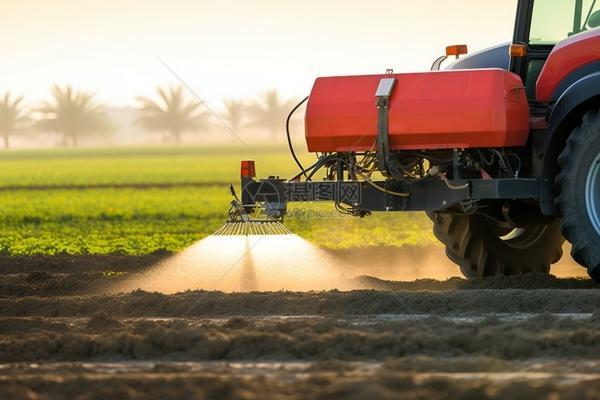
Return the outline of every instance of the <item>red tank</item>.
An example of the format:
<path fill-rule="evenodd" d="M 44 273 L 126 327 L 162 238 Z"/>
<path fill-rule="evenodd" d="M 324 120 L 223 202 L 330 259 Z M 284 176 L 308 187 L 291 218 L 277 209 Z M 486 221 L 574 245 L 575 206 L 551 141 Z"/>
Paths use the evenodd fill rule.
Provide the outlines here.
<path fill-rule="evenodd" d="M 396 150 L 415 150 L 459 148 L 480 148 L 525 146 L 529 131 L 529 109 L 523 83 L 518 75 L 499 69 L 472 70 L 438 71 L 434 72 L 318 78 L 315 82 L 307 105 L 305 131 L 308 148 L 310 152 L 363 151 L 373 148 L 377 134 L 377 113 L 375 94 L 381 78 L 396 78 L 389 105 L 389 136 L 390 148 Z"/>

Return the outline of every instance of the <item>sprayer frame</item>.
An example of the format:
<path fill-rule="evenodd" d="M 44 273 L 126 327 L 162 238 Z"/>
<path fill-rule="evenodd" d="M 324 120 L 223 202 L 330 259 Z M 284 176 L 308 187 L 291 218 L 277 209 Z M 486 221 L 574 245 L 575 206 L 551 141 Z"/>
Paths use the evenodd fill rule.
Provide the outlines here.
<path fill-rule="evenodd" d="M 538 199 L 542 180 L 537 178 L 472 179 L 451 181 L 452 187 L 442 180 L 433 178 L 416 181 L 398 180 L 390 180 L 372 182 L 344 180 L 308 182 L 286 181 L 276 177 L 257 180 L 253 178 L 243 177 L 242 182 L 242 202 L 245 207 L 254 207 L 262 203 L 267 205 L 267 210 L 277 210 L 277 216 L 284 215 L 289 202 L 309 202 L 326 201 L 344 204 L 362 212 L 381 211 L 441 211 L 460 204 L 483 200 L 509 199 L 513 200 Z M 406 196 L 390 194 L 392 192 L 403 192 Z"/>

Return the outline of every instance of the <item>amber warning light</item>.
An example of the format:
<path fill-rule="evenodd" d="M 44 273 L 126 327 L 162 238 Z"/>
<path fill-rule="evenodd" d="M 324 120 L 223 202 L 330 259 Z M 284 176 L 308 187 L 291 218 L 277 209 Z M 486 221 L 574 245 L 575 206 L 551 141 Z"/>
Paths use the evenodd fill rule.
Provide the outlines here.
<path fill-rule="evenodd" d="M 510 55 L 511 57 L 520 58 L 525 57 L 527 54 L 527 46 L 522 44 L 512 44 L 510 47 Z"/>
<path fill-rule="evenodd" d="M 446 56 L 456 56 L 457 58 L 461 55 L 467 54 L 468 50 L 467 45 L 452 45 L 446 47 Z"/>

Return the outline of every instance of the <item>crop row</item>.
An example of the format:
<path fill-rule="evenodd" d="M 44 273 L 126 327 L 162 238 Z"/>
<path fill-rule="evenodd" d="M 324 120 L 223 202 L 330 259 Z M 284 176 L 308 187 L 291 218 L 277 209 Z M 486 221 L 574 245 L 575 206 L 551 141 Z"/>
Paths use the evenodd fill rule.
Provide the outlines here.
<path fill-rule="evenodd" d="M 225 221 L 230 197 L 226 186 L 215 187 L 135 190 L 131 189 L 56 190 L 37 191 L 21 190 L 0 192 L 0 253 L 13 255 L 46 254 L 105 254 L 112 253 L 135 254 L 146 254 L 161 250 L 178 251 L 211 234 Z M 326 248 L 342 248 L 362 246 L 381 246 L 426 245 L 432 243 L 429 224 L 426 218 L 420 214 L 379 214 L 363 219 L 342 216 L 334 212 L 332 205 L 298 204 L 291 208 L 291 215 L 286 221 L 286 225 L 293 232 Z"/>

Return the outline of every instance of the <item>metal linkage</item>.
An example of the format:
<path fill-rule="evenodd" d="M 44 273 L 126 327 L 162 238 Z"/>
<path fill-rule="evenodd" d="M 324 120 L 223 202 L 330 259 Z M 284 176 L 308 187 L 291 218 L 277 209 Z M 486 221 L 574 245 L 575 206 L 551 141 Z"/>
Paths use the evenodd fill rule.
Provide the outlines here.
<path fill-rule="evenodd" d="M 389 102 L 396 80 L 394 77 L 381 79 L 375 94 L 376 98 L 376 105 L 378 112 L 377 141 L 377 158 L 379 170 L 386 176 L 398 176 L 399 172 L 397 167 L 391 156 L 389 142 Z"/>

